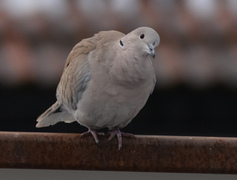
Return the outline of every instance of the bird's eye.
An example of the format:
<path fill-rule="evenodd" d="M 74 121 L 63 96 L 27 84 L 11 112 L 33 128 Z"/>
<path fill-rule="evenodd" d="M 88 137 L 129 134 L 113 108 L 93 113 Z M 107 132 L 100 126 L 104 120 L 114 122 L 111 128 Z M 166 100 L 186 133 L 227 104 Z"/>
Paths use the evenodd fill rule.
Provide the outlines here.
<path fill-rule="evenodd" d="M 144 39 L 145 35 L 143 34 L 141 34 L 140 37 L 140 39 Z"/>
<path fill-rule="evenodd" d="M 120 41 L 120 45 L 123 46 L 124 45 L 121 39 Z"/>

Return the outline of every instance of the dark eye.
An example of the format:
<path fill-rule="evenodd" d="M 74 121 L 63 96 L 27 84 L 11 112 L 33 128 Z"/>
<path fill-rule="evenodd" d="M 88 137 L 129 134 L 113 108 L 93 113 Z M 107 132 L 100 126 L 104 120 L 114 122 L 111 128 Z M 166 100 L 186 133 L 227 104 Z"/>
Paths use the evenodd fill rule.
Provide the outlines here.
<path fill-rule="evenodd" d="M 120 45 L 123 46 L 124 45 L 121 39 L 120 41 Z"/>
<path fill-rule="evenodd" d="M 141 34 L 140 37 L 140 39 L 144 39 L 145 35 L 143 34 Z"/>

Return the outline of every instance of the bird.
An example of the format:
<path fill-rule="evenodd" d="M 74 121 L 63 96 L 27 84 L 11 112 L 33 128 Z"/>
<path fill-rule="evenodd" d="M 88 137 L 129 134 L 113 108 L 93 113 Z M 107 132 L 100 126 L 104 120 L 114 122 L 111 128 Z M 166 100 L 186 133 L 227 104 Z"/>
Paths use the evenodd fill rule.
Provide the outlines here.
<path fill-rule="evenodd" d="M 74 46 L 67 58 L 62 75 L 56 90 L 56 102 L 37 118 L 37 128 L 53 125 L 59 122 L 63 122 L 70 123 L 76 121 L 81 125 L 89 129 L 79 136 L 84 137 L 91 134 L 98 145 L 99 141 L 98 135 L 104 135 L 97 130 L 108 128 L 109 132 L 109 136 L 108 141 L 117 136 L 119 151 L 122 147 L 122 136 L 133 136 L 132 134 L 121 132 L 120 129 L 123 128 L 132 121 L 132 120 L 144 106 L 154 89 L 156 81 L 156 77 L 154 67 L 152 62 L 156 55 L 155 48 L 160 44 L 160 37 L 156 31 L 149 27 L 140 27 L 126 34 L 114 30 L 106 31 L 101 31 L 89 38 L 84 39 Z"/>

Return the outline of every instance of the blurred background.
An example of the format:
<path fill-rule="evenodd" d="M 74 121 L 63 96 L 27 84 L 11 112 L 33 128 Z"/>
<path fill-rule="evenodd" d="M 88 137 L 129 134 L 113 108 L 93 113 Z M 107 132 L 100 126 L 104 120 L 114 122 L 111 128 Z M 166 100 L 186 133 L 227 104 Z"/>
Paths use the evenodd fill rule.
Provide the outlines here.
<path fill-rule="evenodd" d="M 178 0 L 86 0 L 49 0 L 34 1 L 28 0 L 0 0 L 0 7 L 0 131 L 62 132 L 82 132 L 87 129 L 75 123 L 69 124 L 59 123 L 55 126 L 39 129 L 35 129 L 35 120 L 42 113 L 56 100 L 55 95 L 56 86 L 59 81 L 67 55 L 76 43 L 102 30 L 116 30 L 127 33 L 140 26 L 148 26 L 153 28 L 160 34 L 161 42 L 157 50 L 157 55 L 154 65 L 156 71 L 157 81 L 156 88 L 146 105 L 132 122 L 123 131 L 139 134 L 174 135 L 223 136 L 237 136 L 237 0 Z"/>

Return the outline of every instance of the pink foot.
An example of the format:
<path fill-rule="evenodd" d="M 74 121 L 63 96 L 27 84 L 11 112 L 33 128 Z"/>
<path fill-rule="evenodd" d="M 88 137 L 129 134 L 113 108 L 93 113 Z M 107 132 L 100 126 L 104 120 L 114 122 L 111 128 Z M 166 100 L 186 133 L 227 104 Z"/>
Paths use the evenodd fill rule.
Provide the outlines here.
<path fill-rule="evenodd" d="M 82 138 L 91 134 L 93 137 L 97 145 L 98 144 L 99 146 L 99 140 L 97 135 L 103 135 L 104 137 L 104 133 L 102 132 L 98 132 L 89 128 L 88 127 L 88 131 L 81 134 L 80 137 Z"/>
<path fill-rule="evenodd" d="M 113 128 L 113 129 L 110 133 L 110 135 L 108 139 L 108 141 L 112 140 L 115 136 L 116 134 L 118 141 L 118 149 L 119 151 L 122 147 L 122 136 L 127 137 L 133 137 L 134 139 L 134 135 L 129 133 L 124 133 L 120 131 L 118 127 L 117 127 Z"/>

